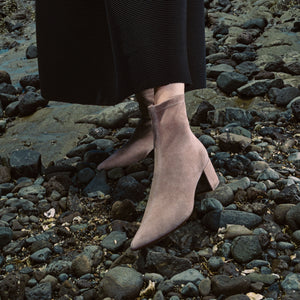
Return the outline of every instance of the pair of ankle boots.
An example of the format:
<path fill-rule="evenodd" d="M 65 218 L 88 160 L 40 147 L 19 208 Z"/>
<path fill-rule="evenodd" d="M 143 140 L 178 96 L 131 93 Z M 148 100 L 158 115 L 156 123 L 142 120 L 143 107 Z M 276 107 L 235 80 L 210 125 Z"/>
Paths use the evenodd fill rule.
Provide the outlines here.
<path fill-rule="evenodd" d="M 151 188 L 147 204 L 141 224 L 131 243 L 131 249 L 136 250 L 151 244 L 165 236 L 177 228 L 189 218 L 193 211 L 195 191 L 201 175 L 205 174 L 210 190 L 214 190 L 219 185 L 219 179 L 209 158 L 207 150 L 191 131 L 187 117 L 184 94 L 175 96 L 159 104 L 153 105 L 154 94 L 148 89 L 146 93 L 139 98 L 142 117 L 133 135 L 127 144 L 104 161 L 97 167 L 99 170 L 125 166 L 144 158 L 154 149 L 154 170 Z"/>

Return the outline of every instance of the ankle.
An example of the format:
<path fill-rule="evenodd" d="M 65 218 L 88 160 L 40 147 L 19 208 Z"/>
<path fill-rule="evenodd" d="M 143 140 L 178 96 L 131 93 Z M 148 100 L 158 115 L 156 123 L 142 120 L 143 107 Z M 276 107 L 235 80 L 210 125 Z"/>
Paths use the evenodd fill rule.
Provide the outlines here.
<path fill-rule="evenodd" d="M 155 88 L 154 89 L 154 104 L 160 104 L 174 97 L 175 96 L 184 94 L 185 84 L 183 83 L 171 83 L 166 85 Z"/>

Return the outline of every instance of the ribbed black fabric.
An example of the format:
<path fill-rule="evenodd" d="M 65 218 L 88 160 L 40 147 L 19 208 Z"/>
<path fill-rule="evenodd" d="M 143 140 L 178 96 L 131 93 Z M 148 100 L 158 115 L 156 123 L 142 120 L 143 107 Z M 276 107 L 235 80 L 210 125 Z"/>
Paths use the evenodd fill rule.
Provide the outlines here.
<path fill-rule="evenodd" d="M 112 105 L 141 90 L 175 82 L 186 82 L 185 91 L 206 87 L 205 51 L 204 6 L 203 0 L 132 0 L 128 1 L 120 0 L 36 0 L 36 32 L 38 51 L 38 61 L 42 95 L 50 100 L 87 104 Z"/>

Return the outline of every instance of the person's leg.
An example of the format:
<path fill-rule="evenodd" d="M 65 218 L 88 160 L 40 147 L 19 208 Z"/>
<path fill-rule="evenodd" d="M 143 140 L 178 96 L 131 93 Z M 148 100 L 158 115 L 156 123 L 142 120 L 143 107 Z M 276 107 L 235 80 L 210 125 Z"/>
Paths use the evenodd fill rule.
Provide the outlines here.
<path fill-rule="evenodd" d="M 145 158 L 153 149 L 153 137 L 151 119 L 148 110 L 148 106 L 154 103 L 154 89 L 150 88 L 136 93 L 136 98 L 139 104 L 140 109 L 141 113 L 141 117 L 140 121 L 133 134 L 127 143 L 120 149 L 119 149 L 97 166 L 98 170 L 115 168 L 116 167 L 123 167 L 140 160 Z"/>
<path fill-rule="evenodd" d="M 155 104 L 148 107 L 152 120 L 152 125 L 154 137 L 154 170 L 151 188 L 145 212 L 140 227 L 131 243 L 132 250 L 136 250 L 152 243 L 174 230 L 186 220 L 187 220 L 193 211 L 196 186 L 203 172 L 207 178 L 211 190 L 216 188 L 219 182 L 218 177 L 209 158 L 206 148 L 204 146 L 191 131 L 186 111 L 184 89 L 182 91 L 182 83 L 176 83 L 157 88 L 154 98 Z"/>

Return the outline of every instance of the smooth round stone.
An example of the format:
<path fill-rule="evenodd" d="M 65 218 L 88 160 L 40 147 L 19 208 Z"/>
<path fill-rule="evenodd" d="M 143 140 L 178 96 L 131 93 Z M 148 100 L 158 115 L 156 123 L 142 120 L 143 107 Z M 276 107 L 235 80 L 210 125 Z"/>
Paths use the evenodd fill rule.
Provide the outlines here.
<path fill-rule="evenodd" d="M 181 290 L 181 294 L 185 296 L 193 297 L 197 297 L 199 294 L 198 288 L 192 283 L 190 282 L 186 284 Z"/>
<path fill-rule="evenodd" d="M 300 243 L 300 230 L 297 230 L 293 232 L 292 236 L 296 243 Z"/>
<path fill-rule="evenodd" d="M 223 267 L 224 262 L 221 257 L 218 257 L 214 256 L 210 258 L 209 257 L 208 264 L 209 268 L 213 271 L 214 271 L 218 270 L 222 265 Z"/>
<path fill-rule="evenodd" d="M 279 250 L 284 250 L 288 249 L 292 250 L 294 249 L 294 245 L 292 243 L 284 242 L 278 242 L 277 246 Z"/>
<path fill-rule="evenodd" d="M 64 282 L 65 281 L 69 278 L 68 274 L 64 273 L 62 273 L 58 275 L 58 279 L 60 282 Z"/>

